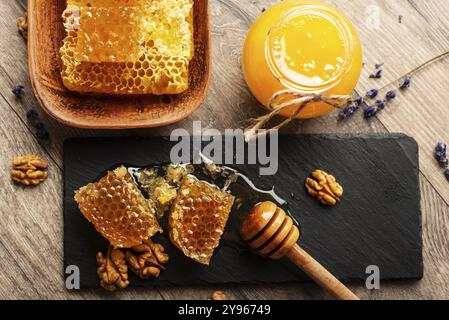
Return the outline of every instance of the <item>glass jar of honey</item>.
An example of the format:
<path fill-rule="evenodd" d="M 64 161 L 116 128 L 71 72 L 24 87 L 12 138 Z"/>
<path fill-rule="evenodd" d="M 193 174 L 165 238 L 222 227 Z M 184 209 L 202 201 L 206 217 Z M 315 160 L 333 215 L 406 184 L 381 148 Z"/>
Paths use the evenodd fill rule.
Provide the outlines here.
<path fill-rule="evenodd" d="M 330 95 L 336 94 L 343 95 L 350 95 L 358 82 L 362 66 L 362 50 L 359 38 L 353 25 L 343 13 L 333 5 L 315 0 L 286 0 L 265 11 L 255 22 L 248 33 L 243 50 L 243 66 L 244 76 L 253 95 L 267 108 L 270 98 L 277 92 L 288 89 L 303 94 L 318 93 Z M 315 102 L 307 105 L 296 117 L 303 119 L 317 117 L 332 111 L 334 107 L 322 102 Z M 290 116 L 298 108 L 294 106 L 281 111 L 282 116 Z"/>

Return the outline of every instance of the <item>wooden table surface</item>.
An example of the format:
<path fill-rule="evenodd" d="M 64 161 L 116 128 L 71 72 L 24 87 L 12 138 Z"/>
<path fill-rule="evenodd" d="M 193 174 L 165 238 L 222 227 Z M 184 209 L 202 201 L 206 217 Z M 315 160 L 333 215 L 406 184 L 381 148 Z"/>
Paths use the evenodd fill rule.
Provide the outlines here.
<path fill-rule="evenodd" d="M 69 292 L 65 290 L 63 276 L 62 173 L 62 143 L 67 137 L 156 135 L 169 134 L 172 129 L 182 127 L 191 130 L 191 120 L 201 120 L 204 127 L 221 129 L 245 126 L 246 120 L 262 114 L 262 110 L 246 88 L 240 68 L 242 46 L 247 29 L 262 10 L 277 1 L 263 0 L 212 0 L 213 42 L 213 79 L 207 100 L 201 108 L 189 118 L 176 125 L 158 129 L 124 131 L 120 132 L 80 130 L 63 126 L 43 114 L 33 95 L 28 77 L 26 44 L 17 32 L 17 18 L 25 13 L 23 1 L 0 1 L 0 138 L 0 299 L 74 299 L 101 298 L 146 299 L 208 299 L 214 290 L 223 289 L 231 299 L 326 299 L 330 297 L 313 284 L 260 287 L 251 286 L 182 288 L 145 290 L 131 289 L 111 295 L 99 290 L 93 291 Z M 367 291 L 362 284 L 350 284 L 351 288 L 363 299 L 449 299 L 449 184 L 433 157 L 433 149 L 438 141 L 449 141 L 449 59 L 434 64 L 415 76 L 412 89 L 401 95 L 394 104 L 370 122 L 364 120 L 360 113 L 346 122 L 337 122 L 337 113 L 318 119 L 290 124 L 284 132 L 322 133 L 403 132 L 415 138 L 420 146 L 420 179 L 423 226 L 425 273 L 423 281 L 382 282 L 380 291 Z M 364 60 L 366 64 L 357 91 L 363 92 L 372 87 L 380 87 L 393 81 L 422 63 L 449 50 L 449 21 L 446 14 L 447 0 L 332 0 L 336 5 L 345 11 L 358 28 L 364 47 Z M 49 179 L 38 188 L 24 189 L 13 184 L 9 176 L 11 161 L 15 156 L 30 153 L 40 154 L 50 162 Z M 26 112 L 33 108 L 39 110 L 51 135 L 51 142 L 41 145 L 33 135 L 34 129 L 27 123 Z M 374 64 L 385 62 L 384 78 L 378 80 L 368 79 Z M 21 99 L 15 98 L 10 89 L 16 84 L 25 84 L 26 92 Z M 371 18 L 377 14 L 380 19 L 378 27 Z M 401 14 L 404 22 L 398 21 Z"/>

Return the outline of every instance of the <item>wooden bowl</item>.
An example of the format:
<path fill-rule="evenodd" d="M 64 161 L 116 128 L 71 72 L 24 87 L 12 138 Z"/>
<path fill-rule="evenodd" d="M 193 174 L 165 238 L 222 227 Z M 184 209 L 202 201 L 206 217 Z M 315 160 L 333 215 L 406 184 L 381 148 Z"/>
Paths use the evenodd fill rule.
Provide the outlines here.
<path fill-rule="evenodd" d="M 196 0 L 194 5 L 195 55 L 190 65 L 190 87 L 184 94 L 157 96 L 150 95 L 134 96 L 105 96 L 81 95 L 68 91 L 63 85 L 60 74 L 61 64 L 59 52 L 65 33 L 61 16 L 66 6 L 66 2 L 62 0 L 28 0 L 28 34 L 29 72 L 32 85 L 36 96 L 44 110 L 51 116 L 65 125 L 82 128 L 107 129 L 123 129 L 153 127 L 163 126 L 177 122 L 185 118 L 195 111 L 203 101 L 207 92 L 210 78 L 210 47 L 209 0 Z"/>

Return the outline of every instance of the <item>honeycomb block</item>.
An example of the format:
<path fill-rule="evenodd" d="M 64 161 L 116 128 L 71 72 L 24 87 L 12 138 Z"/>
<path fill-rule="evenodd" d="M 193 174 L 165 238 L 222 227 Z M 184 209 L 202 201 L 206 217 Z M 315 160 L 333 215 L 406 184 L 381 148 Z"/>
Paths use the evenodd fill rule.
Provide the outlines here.
<path fill-rule="evenodd" d="M 101 178 L 98 182 L 89 184 L 75 192 L 75 199 L 81 212 L 95 227 L 98 232 L 110 242 L 112 246 L 119 248 L 129 248 L 140 244 L 162 230 L 157 221 L 155 214 L 156 211 L 153 203 L 145 199 L 125 167 L 122 166 L 113 171 L 109 171 L 105 177 Z"/>
<path fill-rule="evenodd" d="M 226 225 L 228 217 L 234 202 L 234 197 L 228 193 L 220 190 L 219 188 L 189 175 L 183 179 L 179 189 L 177 197 L 174 202 L 171 209 L 169 218 L 170 236 L 171 241 L 175 245 L 188 257 L 202 264 L 208 265 L 215 249 L 218 246 Z"/>
<path fill-rule="evenodd" d="M 134 46 L 124 45 L 104 45 L 105 41 L 99 41 L 94 44 L 88 40 L 92 34 L 105 40 L 109 31 L 107 27 L 113 25 L 121 35 L 116 38 L 117 43 L 122 41 L 122 34 L 129 40 L 129 33 L 122 30 L 120 21 L 126 18 L 119 10 L 115 12 L 116 18 L 109 19 L 105 22 L 99 21 L 117 8 L 109 6 L 112 0 L 102 0 L 95 4 L 97 12 L 104 11 L 95 23 L 102 26 L 102 32 L 96 32 L 92 25 L 84 26 L 83 19 L 85 10 L 93 10 L 87 5 L 94 1 L 69 0 L 67 8 L 64 12 L 63 17 L 67 35 L 60 50 L 62 62 L 61 74 L 63 82 L 67 89 L 82 93 L 97 93 L 122 95 L 135 94 L 178 94 L 187 90 L 189 85 L 189 64 L 194 52 L 193 37 L 193 0 L 131 0 L 131 4 L 145 13 L 145 22 L 137 27 L 135 22 L 131 23 L 131 29 L 136 30 L 136 40 L 141 44 L 137 50 Z M 139 36 L 142 25 L 145 31 L 144 41 L 140 41 Z M 128 20 L 133 16 L 136 21 L 140 19 L 141 14 L 136 16 L 128 14 Z M 107 51 L 113 47 L 113 52 Z M 100 11 L 99 4 L 103 5 Z"/>

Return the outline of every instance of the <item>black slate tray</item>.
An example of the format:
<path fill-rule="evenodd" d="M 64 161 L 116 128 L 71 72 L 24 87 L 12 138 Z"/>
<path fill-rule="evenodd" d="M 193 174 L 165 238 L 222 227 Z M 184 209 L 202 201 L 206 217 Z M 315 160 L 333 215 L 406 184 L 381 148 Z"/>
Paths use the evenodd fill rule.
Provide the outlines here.
<path fill-rule="evenodd" d="M 340 279 L 346 281 L 366 279 L 365 269 L 371 264 L 380 267 L 381 279 L 422 279 L 423 273 L 420 198 L 418 175 L 418 147 L 414 140 L 403 135 L 357 136 L 310 136 L 292 135 L 280 136 L 279 157 L 279 171 L 275 177 L 258 177 L 258 165 L 234 166 L 255 180 L 258 186 L 268 188 L 275 184 L 277 194 L 288 200 L 291 211 L 300 222 L 302 234 L 300 242 L 305 249 Z M 96 139 L 71 139 L 64 143 L 64 265 L 77 265 L 80 269 L 82 288 L 98 288 L 95 254 L 106 250 L 107 243 L 79 211 L 73 199 L 75 190 L 97 178 L 104 170 L 121 163 L 144 165 L 168 162 L 172 143 L 164 138 Z M 238 283 L 251 283 L 255 284 L 310 281 L 307 277 L 288 260 L 270 261 L 252 254 L 238 236 L 238 218 L 231 215 L 226 231 L 209 267 L 203 266 L 185 257 L 163 235 L 156 237 L 168 250 L 170 261 L 158 280 L 142 281 L 130 274 L 132 286 L 194 285 Z M 304 178 L 318 167 L 333 173 L 345 188 L 344 198 L 337 206 L 330 208 L 321 205 L 307 194 L 303 185 Z"/>

